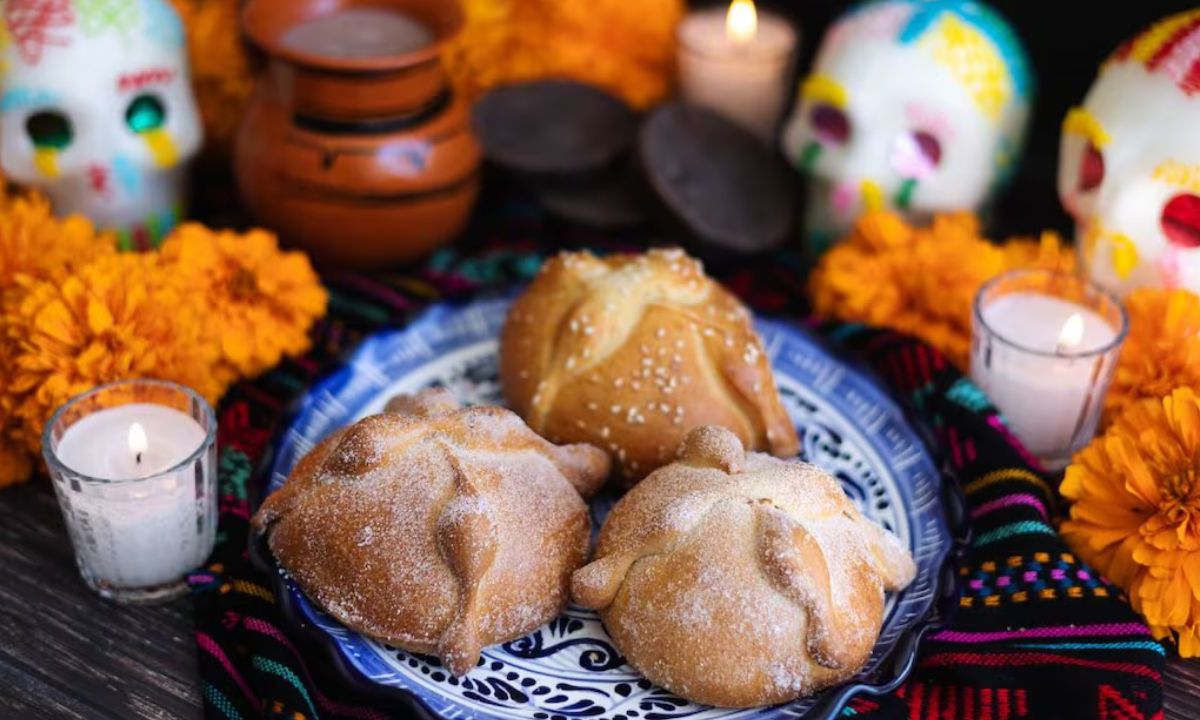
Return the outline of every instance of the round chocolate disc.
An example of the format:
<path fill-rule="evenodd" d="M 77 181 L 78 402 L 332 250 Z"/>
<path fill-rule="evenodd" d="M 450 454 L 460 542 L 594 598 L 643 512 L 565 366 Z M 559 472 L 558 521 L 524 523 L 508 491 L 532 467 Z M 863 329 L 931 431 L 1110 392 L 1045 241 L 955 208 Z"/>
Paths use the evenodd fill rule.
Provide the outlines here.
<path fill-rule="evenodd" d="M 727 250 L 748 253 L 759 252 L 782 244 L 792 231 L 799 199 L 798 178 L 781 156 L 742 128 L 708 110 L 681 103 L 662 106 L 643 124 L 640 140 L 641 160 L 650 185 L 669 210 L 701 240 Z"/>
<path fill-rule="evenodd" d="M 514 171 L 537 174 L 573 174 L 593 171 L 608 165 L 633 148 L 636 139 L 637 117 L 633 110 L 619 99 L 593 86 L 564 80 L 549 80 L 503 86 L 486 94 L 475 107 L 473 117 L 475 130 L 488 160 Z"/>

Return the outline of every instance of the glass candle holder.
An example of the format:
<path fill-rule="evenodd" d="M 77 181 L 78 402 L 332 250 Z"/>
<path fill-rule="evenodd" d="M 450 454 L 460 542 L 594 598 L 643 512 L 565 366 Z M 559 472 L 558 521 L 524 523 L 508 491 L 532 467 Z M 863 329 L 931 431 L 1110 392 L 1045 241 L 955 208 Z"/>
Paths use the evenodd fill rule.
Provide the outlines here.
<path fill-rule="evenodd" d="M 186 593 L 185 574 L 206 560 L 214 544 L 218 508 L 216 490 L 216 418 L 210 405 L 192 390 L 172 382 L 138 379 L 103 385 L 76 397 L 57 410 L 43 433 L 43 451 L 84 583 L 107 599 L 130 603 L 157 603 Z"/>
<path fill-rule="evenodd" d="M 1007 419 L 1010 428 L 1049 470 L 1065 468 L 1073 455 L 1093 438 L 1103 407 L 1103 400 L 1129 327 L 1125 310 L 1116 298 L 1078 276 L 1041 270 L 1007 272 L 984 285 L 975 298 L 971 362 L 971 377 Z"/>
<path fill-rule="evenodd" d="M 681 93 L 688 102 L 708 108 L 739 124 L 765 141 L 773 137 L 783 112 L 789 89 L 787 80 L 793 66 L 798 41 L 796 29 L 783 17 L 767 12 L 758 12 L 752 0 L 735 0 L 731 4 L 693 11 L 684 18 L 678 29 L 678 62 Z"/>

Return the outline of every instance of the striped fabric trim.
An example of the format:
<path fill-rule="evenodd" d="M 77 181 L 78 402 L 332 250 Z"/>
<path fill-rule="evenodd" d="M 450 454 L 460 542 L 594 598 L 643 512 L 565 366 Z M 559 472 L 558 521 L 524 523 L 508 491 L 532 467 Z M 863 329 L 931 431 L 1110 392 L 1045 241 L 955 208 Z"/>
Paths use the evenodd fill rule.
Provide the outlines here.
<path fill-rule="evenodd" d="M 1127 642 L 1093 642 L 1053 643 L 1044 644 L 1034 643 L 1028 643 L 1014 644 L 1013 647 L 1025 649 L 1044 650 L 1147 650 L 1165 655 L 1165 650 L 1161 644 L 1153 641 L 1129 641 Z"/>
<path fill-rule="evenodd" d="M 970 515 L 973 521 L 983 516 L 999 510 L 1021 506 L 1027 506 L 1036 509 L 1043 519 L 1049 520 L 1048 512 L 1044 504 L 1032 494 L 1024 493 L 1011 494 L 983 504 L 971 510 Z"/>
<path fill-rule="evenodd" d="M 252 659 L 252 664 L 258 670 L 276 675 L 292 685 L 301 695 L 307 704 L 312 715 L 312 720 L 319 720 L 319 715 L 316 707 L 304 684 L 293 671 L 280 663 L 271 659 L 256 655 Z"/>
<path fill-rule="evenodd" d="M 300 669 L 308 676 L 309 672 L 301 654 L 281 630 L 272 624 L 257 618 L 247 617 L 243 619 L 243 627 L 266 636 L 276 641 L 301 661 Z M 317 703 L 325 710 L 349 717 L 363 718 L 365 720 L 386 720 L 386 716 L 367 708 L 349 706 L 332 700 L 326 697 L 314 686 L 314 693 Z M 312 678 L 306 677 L 310 682 Z"/>
<path fill-rule="evenodd" d="M 1106 623 L 1101 624 L 1039 627 L 1012 631 L 982 632 L 954 631 L 941 631 L 929 637 L 935 641 L 955 643 L 986 643 L 1017 639 L 1085 637 L 1090 636 L 1148 636 L 1148 628 L 1140 623 Z"/>
<path fill-rule="evenodd" d="M 198 647 L 218 661 L 233 680 L 256 711 L 261 712 L 262 708 L 260 700 L 224 652 L 212 637 L 202 631 L 196 630 L 195 637 Z"/>
<path fill-rule="evenodd" d="M 976 494 L 989 487 L 1002 482 L 1011 481 L 1025 482 L 1035 485 L 1043 492 L 1046 499 L 1051 499 L 1055 496 L 1052 488 L 1039 476 L 1031 471 L 1019 468 L 1008 468 L 988 473 L 976 480 L 967 483 L 964 487 L 965 494 L 969 496 Z"/>
<path fill-rule="evenodd" d="M 231 701 L 213 685 L 206 681 L 202 683 L 202 693 L 204 698 L 208 703 L 212 707 L 224 714 L 224 716 L 230 720 L 243 720 L 243 716 L 238 711 Z"/>
<path fill-rule="evenodd" d="M 962 665 L 975 665 L 993 667 L 1021 667 L 1035 665 L 1063 665 L 1118 672 L 1150 678 L 1157 682 L 1161 680 L 1161 673 L 1147 666 L 1134 663 L 1124 663 L 1090 660 L 1049 653 L 1022 652 L 1013 654 L 995 653 L 949 653 L 930 656 L 920 662 L 921 668 Z"/>
<path fill-rule="evenodd" d="M 1054 530 L 1044 523 L 1037 521 L 1021 521 L 1001 526 L 975 536 L 972 543 L 974 547 L 983 547 L 1015 536 L 1032 534 L 1055 535 Z"/>

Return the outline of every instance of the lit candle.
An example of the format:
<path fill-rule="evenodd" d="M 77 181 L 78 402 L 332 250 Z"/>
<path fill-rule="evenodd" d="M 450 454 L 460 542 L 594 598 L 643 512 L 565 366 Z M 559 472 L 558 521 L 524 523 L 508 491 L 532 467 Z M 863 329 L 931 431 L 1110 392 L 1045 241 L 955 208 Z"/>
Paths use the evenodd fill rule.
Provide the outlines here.
<path fill-rule="evenodd" d="M 983 287 L 976 300 L 971 376 L 1001 412 L 1028 450 L 1054 469 L 1066 465 L 1072 454 L 1093 437 L 1103 404 L 1103 399 L 1125 332 L 1126 319 L 1117 301 L 1077 278 L 1038 271 L 1023 271 L 1003 276 Z"/>
<path fill-rule="evenodd" d="M 759 13 L 752 0 L 734 0 L 728 7 L 697 11 L 689 14 L 681 24 L 678 32 L 680 81 L 683 97 L 690 102 L 707 107 L 738 123 L 765 140 L 772 138 L 780 120 L 787 92 L 787 77 L 791 69 L 797 42 L 796 32 L 785 19 L 768 13 Z"/>
<path fill-rule="evenodd" d="M 186 389 L 150 381 L 130 381 L 150 385 L 153 397 L 139 399 L 129 383 L 110 385 L 93 391 L 59 410 L 47 431 L 44 449 L 84 579 L 105 596 L 120 600 L 147 601 L 180 594 L 185 573 L 203 562 L 211 550 L 215 526 L 214 436 L 211 409 Z M 181 401 L 161 404 L 170 391 L 185 395 Z M 127 404 L 96 402 L 106 393 Z"/>

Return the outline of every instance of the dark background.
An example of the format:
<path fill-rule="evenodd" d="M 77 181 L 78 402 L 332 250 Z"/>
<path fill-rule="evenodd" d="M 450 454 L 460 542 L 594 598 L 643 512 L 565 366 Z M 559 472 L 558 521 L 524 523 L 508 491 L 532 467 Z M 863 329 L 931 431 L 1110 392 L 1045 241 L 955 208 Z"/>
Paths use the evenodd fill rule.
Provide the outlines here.
<path fill-rule="evenodd" d="M 1021 165 L 1011 184 L 999 195 L 989 228 L 998 238 L 1014 234 L 1035 234 L 1046 228 L 1055 228 L 1070 236 L 1072 226 L 1057 201 L 1056 180 L 1060 125 L 1069 107 L 1081 103 L 1102 61 L 1122 42 L 1160 18 L 1198 6 L 1196 0 L 1095 0 L 992 0 L 989 4 L 1010 20 L 1030 55 L 1037 88 L 1030 129 Z M 757 0 L 761 5 L 793 18 L 801 28 L 802 44 L 799 68 L 806 69 L 827 25 L 846 9 L 858 3 L 835 0 Z"/>

